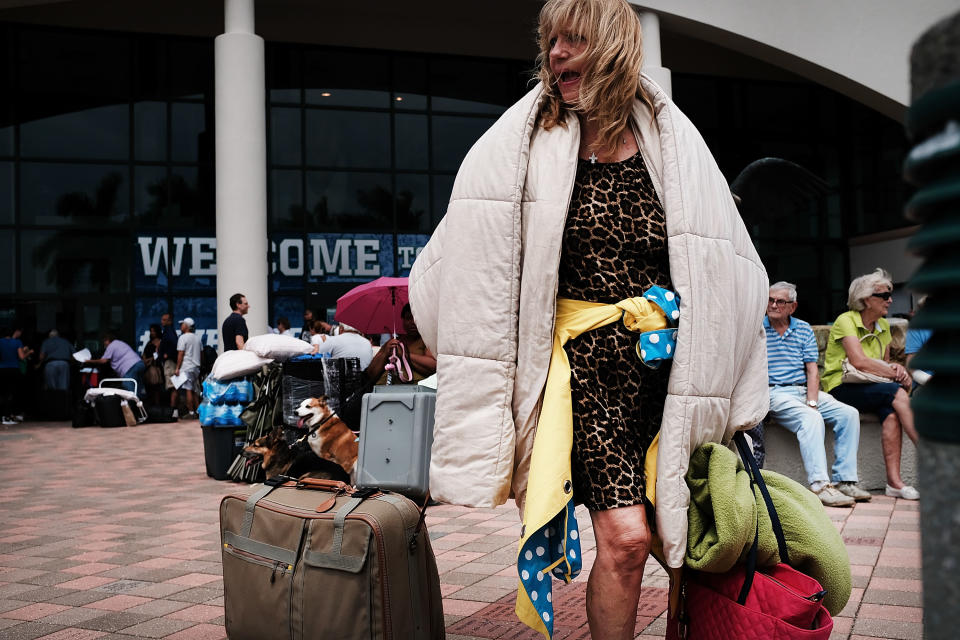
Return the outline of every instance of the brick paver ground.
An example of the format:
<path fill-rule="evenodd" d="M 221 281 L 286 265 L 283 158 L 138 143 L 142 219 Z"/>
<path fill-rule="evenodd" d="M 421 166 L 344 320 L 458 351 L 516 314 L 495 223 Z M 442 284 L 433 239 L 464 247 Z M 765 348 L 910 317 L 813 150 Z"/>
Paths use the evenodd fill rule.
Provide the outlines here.
<path fill-rule="evenodd" d="M 216 481 L 205 475 L 201 430 L 196 421 L 112 429 L 73 429 L 62 423 L 29 423 L 0 429 L 0 638 L 7 640 L 129 640 L 133 637 L 181 640 L 214 640 L 225 637 L 218 523 L 218 501 L 227 493 L 249 490 L 248 486 Z M 922 637 L 922 592 L 918 504 L 877 496 L 870 502 L 851 509 L 829 509 L 830 516 L 841 531 L 851 557 L 854 591 L 848 606 L 835 619 L 833 639 L 918 639 Z M 513 565 L 519 526 L 516 508 L 511 504 L 495 509 L 473 509 L 444 505 L 429 508 L 427 519 L 440 570 L 448 638 L 455 640 L 492 639 L 515 640 L 539 637 L 518 623 L 512 611 L 517 580 Z M 574 583 L 556 587 L 556 639 L 589 638 L 583 607 L 586 579 L 595 553 L 588 515 L 578 510 L 585 570 Z M 663 638 L 667 578 L 653 560 L 646 567 L 645 586 L 637 616 L 637 638 Z"/>

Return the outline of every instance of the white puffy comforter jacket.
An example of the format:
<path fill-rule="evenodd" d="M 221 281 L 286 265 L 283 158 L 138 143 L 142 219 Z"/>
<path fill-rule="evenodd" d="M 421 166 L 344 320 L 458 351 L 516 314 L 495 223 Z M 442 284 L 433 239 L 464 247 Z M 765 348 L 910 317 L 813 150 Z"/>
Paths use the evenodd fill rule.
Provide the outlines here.
<path fill-rule="evenodd" d="M 503 115 L 472 147 L 458 171 L 447 212 L 410 273 L 410 301 L 421 335 L 438 360 L 438 386 L 429 488 L 435 500 L 486 508 L 504 503 L 512 493 L 523 510 L 530 458 L 551 351 L 563 229 L 575 179 L 579 141 L 578 119 L 545 131 L 536 121 L 542 88 L 538 85 Z M 706 442 L 726 442 L 735 431 L 756 426 L 768 410 L 766 341 L 761 324 L 769 291 L 766 272 L 739 216 L 725 180 L 698 131 L 655 83 L 642 75 L 641 83 L 655 105 L 653 114 L 637 99 L 632 124 L 665 212 L 672 283 L 681 300 L 678 340 L 661 427 L 656 492 L 656 522 L 669 566 L 681 567 L 686 547 L 688 491 L 684 478 L 692 450 Z"/>

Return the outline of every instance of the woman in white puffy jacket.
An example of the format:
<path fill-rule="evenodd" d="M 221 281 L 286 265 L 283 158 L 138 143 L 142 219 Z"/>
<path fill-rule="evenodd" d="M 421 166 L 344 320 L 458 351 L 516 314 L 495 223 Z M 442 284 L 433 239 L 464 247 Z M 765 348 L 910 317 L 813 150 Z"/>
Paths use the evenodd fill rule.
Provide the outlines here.
<path fill-rule="evenodd" d="M 411 271 L 410 300 L 425 343 L 437 356 L 439 382 L 430 490 L 437 500 L 480 506 L 499 504 L 512 492 L 523 512 L 517 615 L 549 638 L 552 634 L 552 600 L 542 574 L 571 578 L 570 558 L 549 559 L 555 544 L 524 551 L 535 530 L 554 535 L 555 508 L 568 500 L 588 506 L 598 547 L 587 589 L 587 614 L 593 638 L 632 638 L 643 571 L 651 539 L 644 458 L 650 442 L 659 431 L 656 489 L 656 525 L 670 567 L 682 566 L 686 542 L 686 512 L 689 496 L 684 480 L 691 450 L 705 441 L 725 441 L 737 430 L 755 426 L 767 411 L 766 349 L 761 325 L 767 294 L 767 276 L 735 208 L 724 178 L 695 128 L 655 83 L 641 74 L 642 52 L 639 18 L 626 0 L 548 0 L 539 15 L 539 85 L 505 113 L 469 152 L 459 172 L 446 215 Z M 667 320 L 676 330 L 675 362 L 653 369 L 642 364 L 634 347 L 638 336 L 617 322 L 593 328 L 566 342 L 573 429 L 542 424 L 544 391 L 551 364 L 559 298 L 590 308 L 617 306 L 642 297 L 654 285 L 668 291 L 666 300 L 680 304 Z M 535 459 L 546 433 L 552 441 L 547 469 Z M 575 556 L 576 521 L 558 548 Z M 543 494 L 555 494 L 560 501 L 544 501 Z M 537 571 L 524 570 L 524 555 Z"/>

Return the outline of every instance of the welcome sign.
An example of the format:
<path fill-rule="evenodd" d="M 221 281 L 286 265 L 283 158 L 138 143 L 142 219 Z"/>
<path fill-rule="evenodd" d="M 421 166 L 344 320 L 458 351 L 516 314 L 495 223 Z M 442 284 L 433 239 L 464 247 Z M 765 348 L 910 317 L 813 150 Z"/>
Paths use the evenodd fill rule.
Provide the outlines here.
<path fill-rule="evenodd" d="M 382 276 L 406 275 L 428 239 L 428 234 L 312 234 L 305 235 L 275 234 L 270 241 L 270 274 L 285 277 L 298 278 L 307 277 L 309 282 L 362 282 Z M 184 235 L 158 236 L 141 235 L 136 238 L 136 288 L 154 290 L 157 285 L 165 286 L 184 278 L 196 281 L 201 288 L 211 283 L 201 279 L 216 276 L 216 237 L 193 237 Z"/>
<path fill-rule="evenodd" d="M 277 233 L 270 236 L 269 257 L 270 291 L 281 296 L 302 296 L 305 290 L 317 284 L 337 282 L 363 283 L 382 276 L 406 276 L 430 236 L 426 234 L 342 233 L 287 234 Z M 171 234 L 167 235 L 138 235 L 135 239 L 134 271 L 136 330 L 142 347 L 148 338 L 150 324 L 157 323 L 168 305 L 168 296 L 173 296 L 175 321 L 187 315 L 197 320 L 197 332 L 206 344 L 217 346 L 216 273 L 216 237 L 203 235 Z M 271 321 L 284 310 L 272 309 L 270 315 Z"/>

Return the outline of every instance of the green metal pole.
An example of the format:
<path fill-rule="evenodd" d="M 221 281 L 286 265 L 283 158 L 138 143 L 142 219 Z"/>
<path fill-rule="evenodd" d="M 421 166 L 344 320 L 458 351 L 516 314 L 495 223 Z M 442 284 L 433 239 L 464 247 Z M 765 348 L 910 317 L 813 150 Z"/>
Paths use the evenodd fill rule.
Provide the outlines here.
<path fill-rule="evenodd" d="M 906 207 L 906 216 L 922 226 L 910 241 L 909 248 L 924 260 L 910 282 L 911 289 L 928 294 L 927 301 L 911 322 L 911 327 L 933 329 L 933 335 L 911 362 L 911 368 L 933 371 L 933 378 L 913 395 L 912 404 L 919 436 L 918 457 L 923 565 L 924 639 L 957 639 L 960 628 L 960 517 L 960 12 L 931 27 L 915 44 L 911 56 L 911 76 L 913 103 L 908 113 L 907 130 L 914 144 L 904 165 L 904 177 L 918 188 Z"/>

